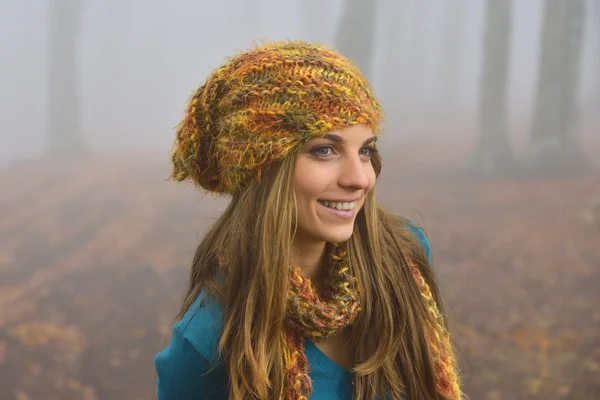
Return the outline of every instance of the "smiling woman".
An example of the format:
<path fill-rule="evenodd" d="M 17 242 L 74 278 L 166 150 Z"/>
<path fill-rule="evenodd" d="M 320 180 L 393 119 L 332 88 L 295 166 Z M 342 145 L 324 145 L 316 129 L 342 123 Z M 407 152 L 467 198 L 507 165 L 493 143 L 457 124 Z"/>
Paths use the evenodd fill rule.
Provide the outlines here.
<path fill-rule="evenodd" d="M 355 125 L 325 135 L 321 138 L 312 139 L 301 147 L 297 156 L 294 175 L 294 186 L 298 212 L 297 230 L 294 243 L 296 247 L 302 246 L 302 242 L 314 242 L 322 244 L 326 242 L 339 243 L 347 241 L 352 234 L 356 215 L 363 205 L 365 197 L 375 185 L 376 174 L 371 161 L 372 154 L 375 152 L 373 130 L 367 126 Z"/>
<path fill-rule="evenodd" d="M 230 204 L 199 245 L 192 263 L 188 293 L 173 326 L 170 344 L 156 355 L 159 399 L 385 399 L 461 399 L 458 372 L 441 302 L 430 264 L 428 242 L 422 230 L 409 221 L 386 212 L 377 204 L 374 189 L 382 164 L 375 145 L 382 112 L 368 82 L 352 63 L 331 49 L 302 42 L 267 43 L 236 56 L 214 71 L 190 99 L 186 115 L 179 127 L 173 153 L 173 179 L 190 180 L 204 190 L 232 196 Z"/>

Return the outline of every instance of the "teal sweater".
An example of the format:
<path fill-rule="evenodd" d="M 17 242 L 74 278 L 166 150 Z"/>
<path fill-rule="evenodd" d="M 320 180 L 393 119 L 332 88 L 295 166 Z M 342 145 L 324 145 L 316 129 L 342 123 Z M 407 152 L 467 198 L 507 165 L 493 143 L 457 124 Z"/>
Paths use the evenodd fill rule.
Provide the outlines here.
<path fill-rule="evenodd" d="M 201 304 L 205 296 L 202 292 L 182 319 L 174 325 L 169 345 L 155 356 L 155 365 L 158 375 L 157 400 L 181 400 L 228 399 L 228 379 L 223 363 L 218 354 L 218 343 L 222 332 L 223 320 L 222 309 L 217 302 L 212 301 Z M 313 390 L 310 400 L 352 400 L 352 373 L 337 364 L 321 351 L 309 338 L 303 343 L 309 366 L 309 373 L 313 386 Z M 428 240 L 421 229 L 408 226 L 421 241 L 428 260 L 431 258 Z"/>

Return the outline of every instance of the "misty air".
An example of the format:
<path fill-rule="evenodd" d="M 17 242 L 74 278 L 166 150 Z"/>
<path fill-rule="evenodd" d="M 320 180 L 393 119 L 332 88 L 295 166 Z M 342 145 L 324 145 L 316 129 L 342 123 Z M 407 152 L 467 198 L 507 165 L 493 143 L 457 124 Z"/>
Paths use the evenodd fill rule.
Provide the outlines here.
<path fill-rule="evenodd" d="M 283 399 L 367 399 L 375 382 L 389 393 L 419 393 L 419 400 L 438 392 L 452 399 L 510 400 L 549 399 L 600 399 L 600 0 L 251 0 L 193 1 L 5 0 L 1 11 L 0 116 L 0 400 L 60 400 L 235 398 L 235 393 Z M 195 360 L 174 357 L 175 336 L 206 288 L 218 288 L 223 277 L 223 361 L 210 364 L 224 373 L 204 381 L 191 378 L 184 384 L 206 385 L 221 382 L 230 395 L 185 397 L 177 380 Z M 301 297 L 305 281 L 346 325 L 325 324 L 330 331 L 304 335 L 292 317 L 311 297 Z M 315 247 L 335 260 L 321 272 L 305 267 Z M 215 355 L 219 338 L 202 327 L 188 338 L 191 344 L 213 341 Z M 405 223 L 394 240 L 386 233 L 387 215 L 399 215 Z M 385 347 L 387 359 L 367 374 L 364 361 Z M 324 363 L 349 381 L 323 380 L 318 369 Z M 329 271 L 340 272 L 345 297 L 338 297 Z M 286 188 L 293 188 L 294 212 L 284 213 Z M 433 310 L 438 319 L 414 319 L 420 309 Z M 298 266 L 273 266 L 264 260 L 289 259 Z M 326 385 L 347 386 L 347 391 L 328 395 Z M 387 374 L 408 365 L 425 372 Z M 430 343 L 441 331 L 449 342 Z M 399 265 L 393 274 L 384 271 L 392 261 Z M 279 191 L 275 207 L 270 184 Z"/>

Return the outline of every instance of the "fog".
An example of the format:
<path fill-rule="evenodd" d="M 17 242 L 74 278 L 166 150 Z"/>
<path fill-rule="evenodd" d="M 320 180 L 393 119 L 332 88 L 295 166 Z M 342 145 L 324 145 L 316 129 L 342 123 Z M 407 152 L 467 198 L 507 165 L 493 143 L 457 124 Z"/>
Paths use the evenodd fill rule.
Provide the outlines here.
<path fill-rule="evenodd" d="M 154 356 L 164 344 L 186 288 L 188 270 L 200 238 L 227 204 L 227 199 L 213 199 L 184 184 L 168 182 L 171 148 L 189 96 L 227 57 L 263 41 L 299 39 L 333 45 L 363 68 L 386 112 L 383 137 L 377 140 L 384 162 L 376 193 L 383 206 L 420 224 L 430 239 L 435 274 L 446 306 L 450 330 L 459 352 L 465 392 L 473 399 L 600 399 L 600 48 L 600 0 L 261 0 L 179 1 L 138 0 L 2 0 L 0 10 L 0 363 L 0 399 L 147 399 L 155 393 Z"/>
<path fill-rule="evenodd" d="M 341 14 L 341 0 L 279 1 L 275 0 L 203 2 L 182 0 L 175 3 L 157 1 L 125 0 L 120 2 L 81 1 L 81 16 L 75 19 L 77 25 L 76 50 L 79 108 L 84 139 L 88 146 L 98 152 L 163 151 L 172 143 L 173 129 L 181 117 L 185 102 L 194 88 L 201 84 L 209 72 L 236 51 L 252 46 L 253 41 L 268 40 L 301 39 L 335 45 L 335 37 Z M 476 118 L 482 52 L 484 1 L 464 0 L 444 5 L 443 1 L 406 1 L 380 0 L 377 9 L 370 78 L 389 115 L 416 116 L 417 120 L 428 119 L 448 108 L 466 118 Z M 2 64 L 0 68 L 1 114 L 0 156 L 3 160 L 40 155 L 44 150 L 48 121 L 49 1 L 38 0 L 29 2 L 4 0 L 0 23 Z M 532 110 L 537 77 L 543 0 L 513 2 L 508 89 L 509 116 L 512 123 L 528 118 Z M 598 13 L 589 0 L 583 42 L 579 102 L 589 110 L 598 92 Z M 414 133 L 404 129 L 393 134 L 407 137 Z"/>

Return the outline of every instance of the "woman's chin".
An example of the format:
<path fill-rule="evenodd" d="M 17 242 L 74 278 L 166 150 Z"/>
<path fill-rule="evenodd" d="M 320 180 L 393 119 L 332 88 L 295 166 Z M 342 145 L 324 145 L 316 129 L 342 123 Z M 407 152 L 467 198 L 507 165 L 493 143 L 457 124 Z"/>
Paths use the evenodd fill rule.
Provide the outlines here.
<path fill-rule="evenodd" d="M 354 228 L 353 224 L 341 225 L 336 226 L 332 224 L 327 225 L 325 224 L 321 224 L 317 227 L 313 225 L 312 229 L 308 229 L 301 227 L 297 230 L 295 240 L 311 242 L 313 243 L 318 242 L 343 243 L 349 240 L 353 233 Z"/>
<path fill-rule="evenodd" d="M 336 230 L 332 230 L 327 232 L 323 232 L 323 237 L 326 242 L 335 243 L 341 243 L 345 242 L 351 238 L 353 231 L 352 229 L 340 229 Z"/>

